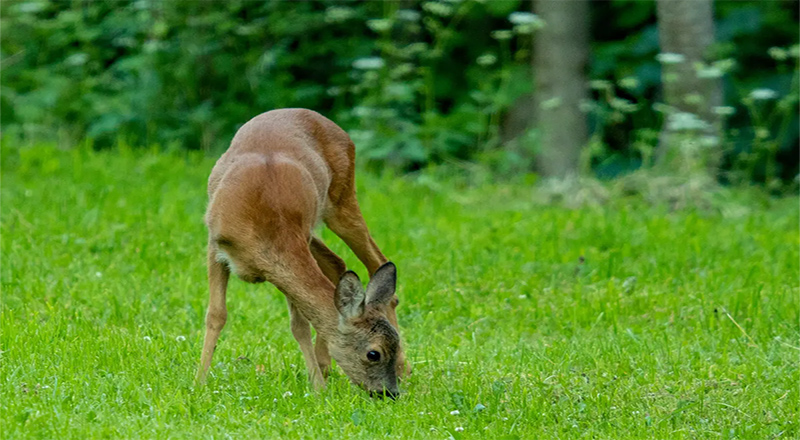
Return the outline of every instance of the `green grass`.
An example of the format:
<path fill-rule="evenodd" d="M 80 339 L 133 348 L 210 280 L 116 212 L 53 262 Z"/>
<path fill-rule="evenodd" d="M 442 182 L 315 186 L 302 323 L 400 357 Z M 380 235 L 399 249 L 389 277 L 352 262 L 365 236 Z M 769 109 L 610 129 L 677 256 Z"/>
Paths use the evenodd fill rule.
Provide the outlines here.
<path fill-rule="evenodd" d="M 2 152 L 2 323 L 0 373 L 2 438 L 449 438 L 797 438 L 800 335 L 798 297 L 798 200 L 766 199 L 735 191 L 717 209 L 670 211 L 630 199 L 579 209 L 536 205 L 531 187 L 511 184 L 464 188 L 454 182 L 359 175 L 359 199 L 376 241 L 399 268 L 400 321 L 415 374 L 401 386 L 407 392 L 396 402 L 372 400 L 336 370 L 325 391 L 311 395 L 301 354 L 290 332 L 285 300 L 274 287 L 233 281 L 228 294 L 229 320 L 221 338 L 207 387 L 194 388 L 192 380 L 199 359 L 207 300 L 204 261 L 205 182 L 213 160 L 196 155 L 183 156 L 123 150 L 102 153 L 41 147 L 21 149 L 6 146 Z M 322 238 L 364 277 L 365 271 L 345 246 L 326 229 Z"/>

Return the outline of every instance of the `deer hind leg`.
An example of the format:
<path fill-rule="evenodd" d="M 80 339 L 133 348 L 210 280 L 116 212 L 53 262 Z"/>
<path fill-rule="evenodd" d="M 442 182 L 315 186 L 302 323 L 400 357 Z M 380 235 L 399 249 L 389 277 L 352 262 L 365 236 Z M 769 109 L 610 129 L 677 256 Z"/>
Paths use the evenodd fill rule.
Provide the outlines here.
<path fill-rule="evenodd" d="M 365 266 L 371 277 L 379 267 L 388 261 L 372 238 L 362 215 L 354 191 L 340 202 L 324 220 L 329 228 L 346 243 Z M 410 365 L 406 360 L 402 347 L 398 353 L 397 372 L 399 378 L 411 373 Z M 386 315 L 387 319 L 395 328 L 399 329 L 396 313 L 397 299 L 387 308 Z"/>
<path fill-rule="evenodd" d="M 289 307 L 292 333 L 299 345 L 305 361 L 306 367 L 309 373 L 310 380 L 315 390 L 319 390 L 325 387 L 325 379 L 321 371 L 315 355 L 314 348 L 312 344 L 310 323 L 300 312 L 287 297 Z"/>
<path fill-rule="evenodd" d="M 318 265 L 323 273 L 334 285 L 338 284 L 340 276 L 346 271 L 346 265 L 342 259 L 332 251 L 317 237 L 312 237 L 309 246 L 311 252 Z M 326 339 L 317 333 L 315 345 L 315 353 L 318 364 L 323 376 L 327 378 L 330 370 L 331 362 L 331 357 L 329 353 Z"/>
<path fill-rule="evenodd" d="M 227 319 L 226 296 L 226 292 L 229 275 L 229 270 L 224 264 L 217 261 L 211 246 L 209 246 L 208 259 L 209 303 L 206 316 L 206 330 L 200 364 L 195 380 L 199 385 L 205 381 L 207 374 L 218 339 Z"/>

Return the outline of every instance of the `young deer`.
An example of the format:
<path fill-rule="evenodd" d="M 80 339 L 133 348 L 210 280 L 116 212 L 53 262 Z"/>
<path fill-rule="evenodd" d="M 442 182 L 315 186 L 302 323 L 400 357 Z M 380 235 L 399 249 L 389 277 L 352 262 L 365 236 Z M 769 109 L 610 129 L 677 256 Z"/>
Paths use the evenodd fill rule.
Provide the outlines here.
<path fill-rule="evenodd" d="M 383 255 L 371 237 L 357 203 L 354 179 L 354 145 L 347 134 L 333 122 L 313 111 L 302 109 L 280 109 L 258 115 L 239 129 L 226 153 L 219 159 L 211 173 L 208 184 L 209 204 L 205 220 L 209 229 L 208 252 L 209 305 L 206 318 L 206 332 L 197 381 L 205 379 L 219 335 L 226 321 L 226 287 L 231 271 L 248 283 L 271 282 L 286 296 L 289 307 L 292 333 L 300 346 L 312 384 L 317 390 L 324 387 L 332 356 L 352 381 L 372 393 L 398 395 L 397 378 L 405 373 L 405 361 L 400 342 L 395 308 L 399 302 L 395 294 L 396 268 Z M 321 219 L 354 251 L 372 277 L 365 292 L 359 277 L 311 231 Z M 312 345 L 310 323 L 317 332 L 316 345 Z"/>

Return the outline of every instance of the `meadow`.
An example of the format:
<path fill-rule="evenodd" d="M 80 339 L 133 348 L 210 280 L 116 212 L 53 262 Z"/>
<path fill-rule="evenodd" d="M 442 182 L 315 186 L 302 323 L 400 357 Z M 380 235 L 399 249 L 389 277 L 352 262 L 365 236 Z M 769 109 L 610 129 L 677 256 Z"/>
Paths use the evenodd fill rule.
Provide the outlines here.
<path fill-rule="evenodd" d="M 340 370 L 335 370 L 325 391 L 311 392 L 299 349 L 290 332 L 286 301 L 274 287 L 233 281 L 228 292 L 229 315 L 206 387 L 193 385 L 202 342 L 207 294 L 205 271 L 205 185 L 214 159 L 198 154 L 126 149 L 96 152 L 86 148 L 18 147 L 5 144 L 2 151 L 2 297 L 0 333 L 1 438 L 398 438 L 402 439 L 663 438 L 797 438 L 800 341 L 798 204 L 796 197 L 771 198 L 751 189 L 729 189 L 709 206 L 674 209 L 630 196 L 575 208 L 536 202 L 533 186 L 519 182 L 476 185 L 425 175 L 406 177 L 358 173 L 358 192 L 363 212 L 378 245 L 399 266 L 399 320 L 414 373 L 400 385 L 405 394 L 395 401 L 376 400 L 351 385 Z M 365 270 L 338 238 L 325 229 L 321 237 L 365 279 Z"/>

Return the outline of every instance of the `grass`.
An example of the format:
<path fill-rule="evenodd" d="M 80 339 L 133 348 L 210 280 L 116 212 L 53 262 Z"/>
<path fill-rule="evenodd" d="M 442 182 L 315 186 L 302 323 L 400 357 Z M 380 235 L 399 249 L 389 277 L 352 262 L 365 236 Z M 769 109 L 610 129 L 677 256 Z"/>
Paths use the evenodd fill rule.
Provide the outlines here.
<path fill-rule="evenodd" d="M 2 152 L 2 308 L 0 376 L 2 438 L 509 438 L 798 438 L 799 330 L 798 294 L 798 200 L 752 197 L 737 189 L 715 209 L 670 211 L 631 198 L 579 209 L 536 204 L 529 186 L 506 184 L 468 188 L 446 181 L 359 175 L 359 194 L 364 214 L 379 245 L 399 266 L 400 320 L 415 374 L 402 385 L 407 394 L 394 403 L 374 400 L 354 387 L 338 369 L 324 392 L 311 394 L 299 349 L 291 336 L 284 297 L 272 287 L 233 281 L 228 294 L 229 316 L 207 386 L 195 389 L 192 380 L 199 358 L 207 296 L 204 263 L 205 182 L 213 160 L 199 156 L 130 151 L 98 152 L 41 147 L 24 149 L 6 146 Z M 326 229 L 323 239 L 363 276 L 365 271 L 343 244 Z"/>

